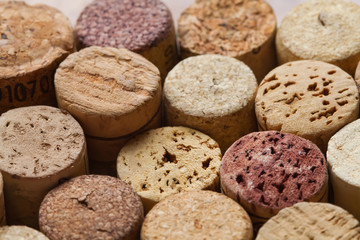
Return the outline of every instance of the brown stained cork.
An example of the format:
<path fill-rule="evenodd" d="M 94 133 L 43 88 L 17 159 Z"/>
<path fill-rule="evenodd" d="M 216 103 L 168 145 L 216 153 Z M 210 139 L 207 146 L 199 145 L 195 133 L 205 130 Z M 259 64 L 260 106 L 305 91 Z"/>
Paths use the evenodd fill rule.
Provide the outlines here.
<path fill-rule="evenodd" d="M 328 142 L 331 136 L 348 123 L 357 119 L 359 111 L 359 94 L 355 83 L 352 77 L 338 67 L 334 65 L 318 61 L 308 60 L 296 61 L 281 65 L 270 72 L 264 79 L 259 86 L 255 100 L 255 109 L 259 127 L 262 130 L 275 130 L 292 133 L 305 138 L 315 143 L 324 152 L 326 152 Z"/>
<path fill-rule="evenodd" d="M 265 76 L 265 74 L 276 66 L 276 62 L 274 41 L 276 29 L 276 20 L 275 15 L 271 7 L 264 0 L 210 0 L 208 1 L 196 1 L 182 13 L 178 21 L 178 33 L 181 52 L 181 57 L 184 58 L 195 55 L 208 53 L 226 55 L 237 58 L 242 61 L 250 67 L 259 81 Z"/>
<path fill-rule="evenodd" d="M 118 179 L 110 176 L 89 175 L 85 175 L 70 180 L 48 193 L 41 204 L 39 216 L 40 230 L 52 240 L 61 239 L 121 239 L 125 240 L 135 239 L 138 237 L 143 219 L 143 207 L 140 198 L 129 185 Z"/>
<path fill-rule="evenodd" d="M 141 240 L 170 239 L 215 239 L 213 240 L 222 239 L 234 239 L 251 240 L 253 235 L 252 225 L 249 217 L 245 210 L 237 203 L 222 194 L 210 191 L 186 191 L 167 197 L 159 203 L 147 214 L 142 227 L 141 234 Z"/>
<path fill-rule="evenodd" d="M 186 190 L 201 190 L 205 189 L 214 190 L 219 190 L 219 171 L 221 159 L 221 152 L 217 143 L 205 134 L 189 128 L 183 127 L 164 127 L 148 131 L 130 140 L 120 151 L 117 161 L 117 173 L 120 179 L 130 184 L 140 196 L 143 202 L 146 214 L 158 201 L 169 195 Z"/>
<path fill-rule="evenodd" d="M 5 240 L 22 240 L 26 239 L 37 240 L 49 240 L 44 234 L 34 229 L 24 226 L 2 226 L 4 227 L 0 227 L 0 239 Z"/>
<path fill-rule="evenodd" d="M 281 209 L 302 201 L 319 201 L 327 191 L 328 185 L 328 176 L 325 158 L 318 147 L 314 144 L 307 140 L 292 134 L 275 131 L 264 131 L 262 132 L 255 132 L 242 137 L 229 148 L 223 157 L 220 171 L 221 179 L 221 186 L 224 193 L 240 203 L 248 212 L 256 217 L 264 218 L 268 218 L 274 215 Z"/>
<path fill-rule="evenodd" d="M 45 5 L 38 5 L 30 6 L 20 1 L 2 1 L 0 4 L 0 89 L 0 113 L 4 112 L 12 108 L 31 105 L 56 105 L 55 94 L 53 84 L 53 79 L 54 73 L 60 62 L 70 53 L 74 51 L 74 42 L 71 24 L 65 15 L 53 8 Z"/>
<path fill-rule="evenodd" d="M 257 236 L 256 240 L 274 240 L 272 239 L 285 240 L 291 239 L 298 240 L 307 240 L 316 239 L 330 240 L 334 239 L 345 240 L 360 240 L 360 226 L 359 221 L 346 211 L 339 207 L 328 203 L 314 203 L 304 202 L 302 203 L 298 203 L 291 207 L 283 209 L 275 216 L 266 222 L 259 232 Z"/>
<path fill-rule="evenodd" d="M 80 126 L 72 116 L 67 112 L 56 108 L 45 106 L 33 106 L 28 107 L 13 109 L 1 115 L 0 120 L 0 164 L 0 169 L 3 175 L 4 183 L 5 200 L 7 219 L 9 224 L 23 224 L 37 228 L 38 211 L 41 201 L 47 192 L 65 179 L 88 173 L 88 165 L 87 161 L 85 139 L 83 131 Z"/>
<path fill-rule="evenodd" d="M 6 218 L 5 211 L 4 194 L 4 184 L 2 175 L 0 172 L 0 226 L 2 226 L 6 225 Z"/>

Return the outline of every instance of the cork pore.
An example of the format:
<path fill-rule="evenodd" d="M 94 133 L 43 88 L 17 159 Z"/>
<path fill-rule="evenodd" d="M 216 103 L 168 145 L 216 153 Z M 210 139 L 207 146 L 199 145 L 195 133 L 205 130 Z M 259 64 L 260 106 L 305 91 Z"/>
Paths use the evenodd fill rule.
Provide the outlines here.
<path fill-rule="evenodd" d="M 24 239 L 41 240 L 49 240 L 45 235 L 40 232 L 26 226 L 2 226 L 4 227 L 0 227 L 0 239 L 5 240 L 20 240 Z"/>

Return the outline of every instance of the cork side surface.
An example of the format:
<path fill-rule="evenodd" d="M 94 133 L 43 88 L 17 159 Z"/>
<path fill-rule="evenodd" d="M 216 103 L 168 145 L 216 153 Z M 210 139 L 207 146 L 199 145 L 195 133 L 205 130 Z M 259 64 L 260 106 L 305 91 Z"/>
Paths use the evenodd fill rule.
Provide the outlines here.
<path fill-rule="evenodd" d="M 208 191 L 186 191 L 167 197 L 155 206 L 147 215 L 142 228 L 141 235 L 141 240 L 164 239 L 224 239 L 239 239 L 248 240 L 252 239 L 253 231 L 251 222 L 249 217 L 245 210 L 238 204 L 229 198 L 219 193 Z"/>
<path fill-rule="evenodd" d="M 354 78 L 359 91 L 360 93 L 360 63 L 359 65 L 360 61 L 359 60 L 359 62 L 356 68 Z"/>
<path fill-rule="evenodd" d="M 26 226 L 2 226 L 4 227 L 0 227 L 0 239 L 5 240 L 22 240 L 26 239 L 39 240 L 49 240 L 44 234 L 34 229 L 30 228 Z"/>
<path fill-rule="evenodd" d="M 40 208 L 39 218 L 40 228 L 50 239 L 135 239 L 139 233 L 143 217 L 143 208 L 140 199 L 130 186 L 118 179 L 109 176 L 91 175 L 84 175 L 70 180 L 51 191 L 44 199 Z"/>

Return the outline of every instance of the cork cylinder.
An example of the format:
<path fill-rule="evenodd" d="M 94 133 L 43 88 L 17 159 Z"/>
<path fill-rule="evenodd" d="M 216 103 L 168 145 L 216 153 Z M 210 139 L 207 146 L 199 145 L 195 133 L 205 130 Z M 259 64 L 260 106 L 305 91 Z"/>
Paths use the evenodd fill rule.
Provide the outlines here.
<path fill-rule="evenodd" d="M 86 175 L 74 178 L 54 189 L 46 195 L 41 205 L 39 216 L 40 230 L 52 240 L 65 239 L 99 239 L 118 240 L 116 239 L 129 240 L 138 239 L 142 222 L 144 217 L 143 210 L 143 206 L 139 197 L 131 187 L 119 179 L 110 176 L 90 175 Z"/>
<path fill-rule="evenodd" d="M 74 50 L 74 40 L 71 24 L 65 15 L 53 8 L 45 5 L 38 5 L 30 6 L 20 1 L 0 1 L 0 64 L 0 114 L 10 109 L 18 107 L 36 105 L 47 105 L 56 106 L 56 101 L 53 81 L 55 71 L 61 61 Z"/>
<path fill-rule="evenodd" d="M 142 131 L 161 126 L 161 97 L 162 91 L 159 70 L 150 62 L 141 56 L 126 49 L 107 48 L 93 46 L 70 55 L 59 67 L 55 76 L 55 87 L 59 107 L 68 111 L 77 119 L 83 128 L 86 136 L 91 169 L 93 162 L 106 162 L 105 167 L 106 171 L 115 173 L 115 163 L 121 147 L 132 137 Z M 98 173 L 96 168 L 93 173 Z"/>
<path fill-rule="evenodd" d="M 276 48 L 279 65 L 291 61 L 309 59 L 327 62 L 338 66 L 354 77 L 355 70 L 360 58 L 360 29 L 357 24 L 360 20 L 360 6 L 352 1 L 344 0 L 309 0 L 297 6 L 286 15 L 281 23 L 276 36 Z"/>
<path fill-rule="evenodd" d="M 164 88 L 165 115 L 167 124 L 173 126 L 186 126 L 200 131 L 212 137 L 219 145 L 224 153 L 230 145 L 239 138 L 246 134 L 257 130 L 254 102 L 257 88 L 257 81 L 251 69 L 243 63 L 231 57 L 218 55 L 201 55 L 188 58 L 180 62 L 168 75 L 165 81 Z"/>
<path fill-rule="evenodd" d="M 4 191 L 7 220 L 8 224 L 25 225 L 36 228 L 38 227 L 38 213 L 41 202 L 46 193 L 66 179 L 88 173 L 88 168 L 84 133 L 80 126 L 76 121 L 68 112 L 55 108 L 47 106 L 29 106 L 31 107 L 16 108 L 5 113 L 0 116 L 0 167 L 4 181 Z"/>
<path fill-rule="evenodd" d="M 163 80 L 167 74 L 177 62 L 178 59 L 174 25 L 171 13 L 165 4 L 159 0 L 103 0 L 101 1 L 97 0 L 88 5 L 82 12 L 77 21 L 75 28 L 75 33 L 77 37 L 79 48 L 94 46 L 121 48 L 126 48 L 143 56 L 155 65 L 160 71 Z"/>
<path fill-rule="evenodd" d="M 214 0 L 202 1 L 198 0 L 193 2 L 187 9 L 183 11 L 178 21 L 178 37 L 180 46 L 181 56 L 183 59 L 187 57 L 202 54 L 217 54 L 230 56 L 238 59 L 242 61 L 251 68 L 259 82 L 272 69 L 277 65 L 275 49 L 276 17 L 270 5 L 265 0 Z"/>
<path fill-rule="evenodd" d="M 24 240 L 28 239 L 35 240 L 49 240 L 44 234 L 34 229 L 24 226 L 2 226 L 4 227 L 0 227 L 0 239 L 5 240 Z"/>

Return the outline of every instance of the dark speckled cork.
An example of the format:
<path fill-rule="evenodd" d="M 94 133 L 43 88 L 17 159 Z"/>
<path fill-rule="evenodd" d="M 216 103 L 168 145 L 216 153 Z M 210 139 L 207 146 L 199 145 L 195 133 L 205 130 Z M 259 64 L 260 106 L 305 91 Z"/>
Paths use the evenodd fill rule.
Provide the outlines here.
<path fill-rule="evenodd" d="M 328 180 L 328 176 L 325 159 L 319 148 L 311 142 L 295 135 L 276 131 L 265 131 L 261 132 L 255 132 L 242 137 L 229 148 L 223 157 L 221 169 L 221 185 L 224 193 L 240 203 L 246 210 L 258 220 L 262 218 L 264 222 L 268 218 L 276 214 L 281 209 L 303 201 L 326 201 L 327 197 Z"/>
<path fill-rule="evenodd" d="M 48 193 L 41 204 L 39 215 L 39 222 L 41 231 L 52 240 L 62 239 L 137 239 L 144 217 L 143 210 L 143 206 L 139 197 L 133 189 L 127 184 L 119 179 L 110 176 L 90 175 L 83 175 L 72 179 Z"/>

